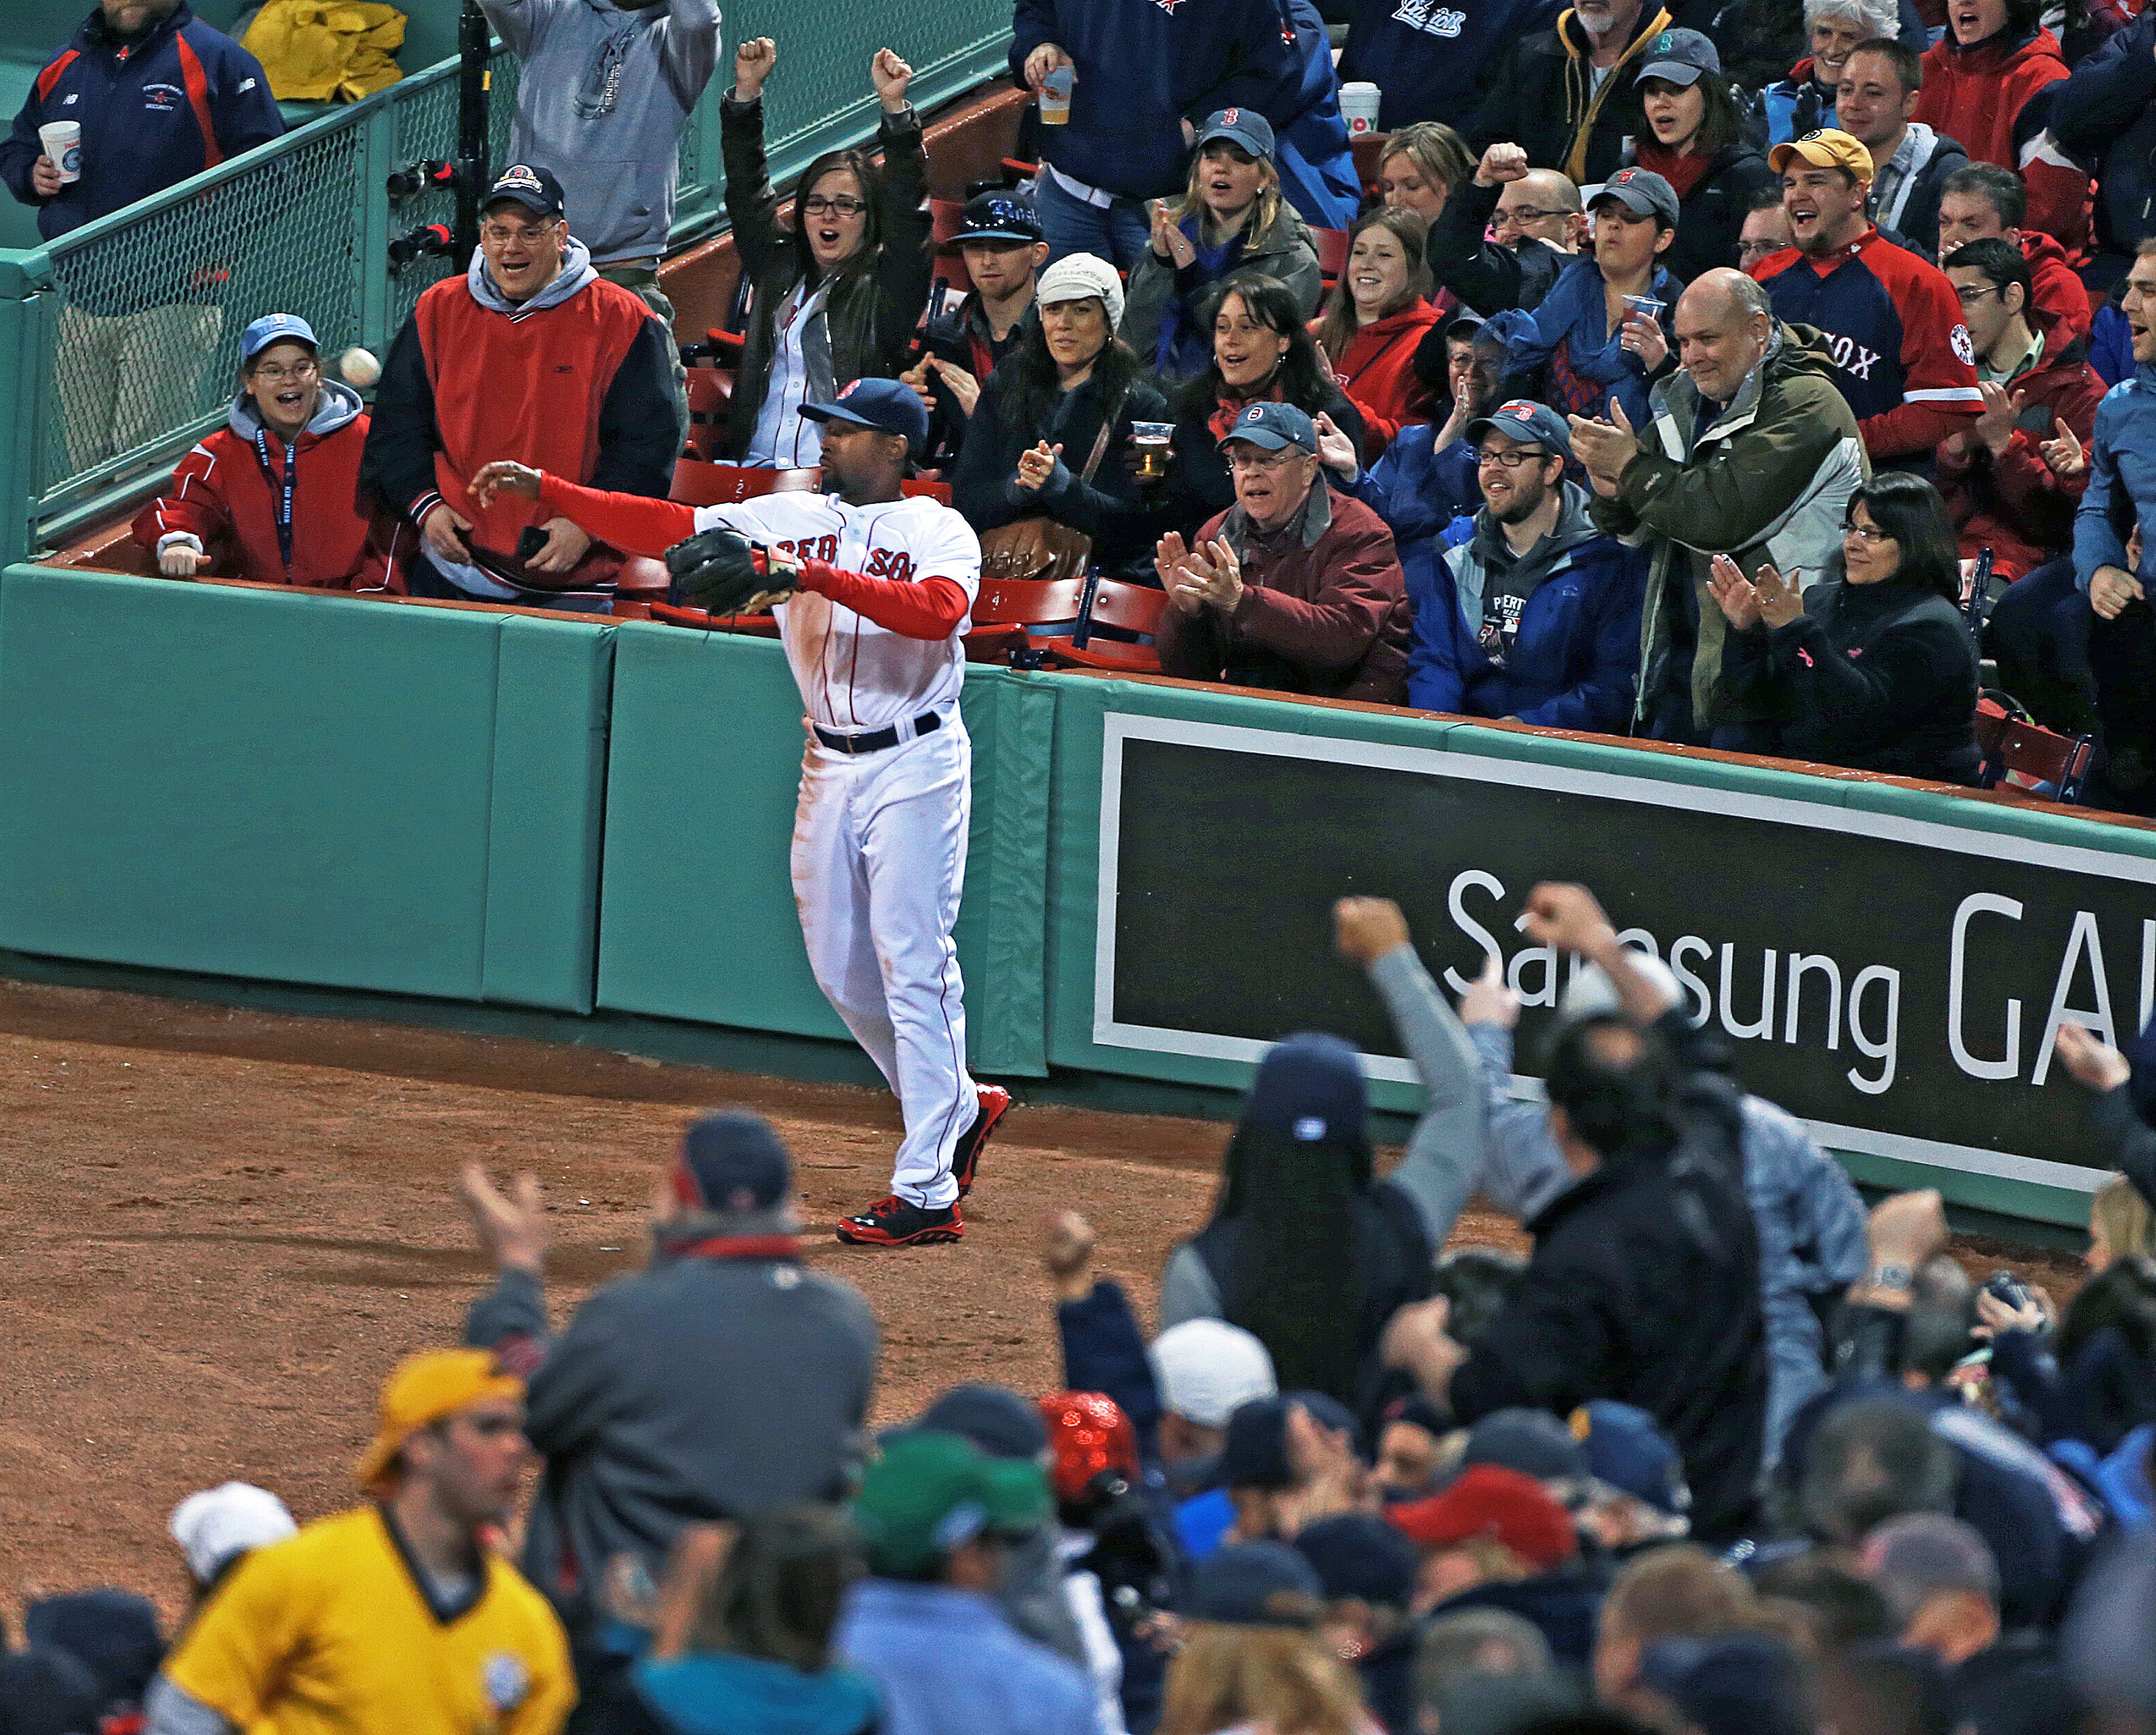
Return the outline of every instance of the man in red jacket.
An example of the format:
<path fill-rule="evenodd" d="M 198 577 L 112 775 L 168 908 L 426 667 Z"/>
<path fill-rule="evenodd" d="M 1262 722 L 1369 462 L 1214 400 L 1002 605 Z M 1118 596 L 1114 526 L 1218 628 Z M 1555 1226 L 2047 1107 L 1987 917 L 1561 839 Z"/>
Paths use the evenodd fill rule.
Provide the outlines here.
<path fill-rule="evenodd" d="M 280 312 L 254 320 L 242 334 L 240 386 L 223 428 L 208 434 L 181 459 L 167 492 L 145 507 L 133 524 L 134 540 L 155 555 L 162 574 L 190 579 L 213 568 L 247 580 L 323 588 L 401 592 L 416 540 L 410 530 L 375 511 L 357 480 L 369 421 L 357 392 L 322 378 L 316 336 L 305 319 Z"/>
<path fill-rule="evenodd" d="M 1237 504 L 1203 526 L 1192 548 L 1172 532 L 1157 546 L 1156 569 L 1170 601 L 1155 640 L 1165 673 L 1192 679 L 1394 705 L 1404 704 L 1410 609 L 1392 534 L 1368 506 L 1331 491 L 1322 479 L 1315 426 L 1294 404 L 1259 402 L 1242 411 L 1219 444 L 1233 473 Z"/>
<path fill-rule="evenodd" d="M 2105 388 L 2087 363 L 2085 346 L 2073 340 L 2061 321 L 2030 305 L 2030 270 L 2017 249 L 1996 239 L 1972 243 L 1948 255 L 1943 269 L 1956 290 L 1974 345 L 1984 408 L 1969 430 L 1950 434 L 1938 448 L 1935 474 L 1965 559 L 1991 547 L 1997 575 L 2016 579 L 2069 547 L 2073 516 L 2087 481 L 2085 467 L 2061 475 L 2046 462 L 2043 451 L 2069 431 L 2084 451 L 2092 439 L 2095 411 Z"/>
<path fill-rule="evenodd" d="M 634 292 L 598 276 L 584 244 L 571 237 L 558 180 L 546 168 L 516 163 L 493 184 L 481 207 L 479 247 L 465 275 L 437 283 L 424 293 L 393 343 L 378 390 L 362 477 L 388 508 L 418 528 L 425 547 L 412 579 L 414 594 L 504 601 L 579 589 L 611 577 L 616 563 L 571 519 L 519 496 L 502 495 L 482 507 L 465 492 L 467 480 L 490 460 L 509 459 L 600 490 L 660 499 L 668 492 L 683 433 L 673 395 L 668 335 Z"/>
<path fill-rule="evenodd" d="M 2069 76 L 2058 40 L 2039 23 L 2043 0 L 1948 0 L 1948 33 L 1922 55 L 1922 85 L 1914 118 L 1963 142 L 1973 160 L 2019 171 L 2027 182 L 2030 225 L 2059 241 L 2071 259 L 2077 258 L 2087 240 L 2091 200 L 2091 176 L 2069 158 L 2049 131 L 2050 92 Z"/>
<path fill-rule="evenodd" d="M 1970 163 L 1948 175 L 1942 184 L 1938 218 L 1941 258 L 1979 239 L 1997 239 L 2019 248 L 2029 266 L 2032 287 L 2031 310 L 2059 321 L 2071 338 L 2087 345 L 2093 315 L 2087 289 L 2057 241 L 2050 235 L 2023 227 L 2028 218 L 2028 194 L 2022 177 L 1992 163 Z"/>

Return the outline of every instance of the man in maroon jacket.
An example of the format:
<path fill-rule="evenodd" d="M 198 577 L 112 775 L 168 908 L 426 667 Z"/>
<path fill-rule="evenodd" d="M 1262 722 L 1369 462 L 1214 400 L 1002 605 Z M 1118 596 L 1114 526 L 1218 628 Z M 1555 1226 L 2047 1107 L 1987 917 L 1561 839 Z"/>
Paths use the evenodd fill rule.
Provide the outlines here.
<path fill-rule="evenodd" d="M 1203 526 L 1192 548 L 1172 533 L 1158 544 L 1156 569 L 1170 601 L 1156 638 L 1164 673 L 1187 678 L 1394 705 L 1404 704 L 1410 609 L 1391 532 L 1369 507 L 1331 491 L 1320 480 L 1317 431 L 1308 415 L 1291 403 L 1262 402 L 1245 408 L 1219 443 L 1233 474 L 1237 504 Z"/>

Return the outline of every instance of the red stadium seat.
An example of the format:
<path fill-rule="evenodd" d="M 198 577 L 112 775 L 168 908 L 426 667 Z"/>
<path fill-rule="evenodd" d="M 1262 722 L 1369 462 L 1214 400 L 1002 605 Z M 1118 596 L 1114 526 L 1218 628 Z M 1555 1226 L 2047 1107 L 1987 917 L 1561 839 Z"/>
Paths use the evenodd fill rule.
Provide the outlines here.
<path fill-rule="evenodd" d="M 1981 787 L 1992 789 L 2003 783 L 2025 788 L 2041 783 L 2053 786 L 2057 801 L 2071 804 L 2082 801 L 2094 742 L 2092 736 L 2068 737 L 2049 731 L 2029 720 L 2005 716 L 1992 701 L 1980 700 L 1975 721 L 1977 742 L 1983 757 L 1979 776 Z"/>
<path fill-rule="evenodd" d="M 901 493 L 909 497 L 928 497 L 947 506 L 950 505 L 952 498 L 952 485 L 940 480 L 910 480 L 901 483 Z"/>
<path fill-rule="evenodd" d="M 932 221 L 932 234 L 934 249 L 937 252 L 955 251 L 955 239 L 963 219 L 964 207 L 963 202 L 932 198 L 929 202 Z"/>
<path fill-rule="evenodd" d="M 671 582 L 664 562 L 644 556 L 627 556 L 617 577 L 612 614 L 618 619 L 649 619 L 654 605 L 665 605 Z"/>
<path fill-rule="evenodd" d="M 1350 146 L 1358 180 L 1366 196 L 1374 198 L 1378 174 L 1389 135 L 1373 132 L 1353 139 Z"/>
<path fill-rule="evenodd" d="M 1327 285 L 1337 282 L 1344 270 L 1348 256 L 1349 236 L 1347 231 L 1313 228 L 1311 233 L 1323 280 Z"/>
<path fill-rule="evenodd" d="M 669 495 L 670 500 L 695 506 L 732 504 L 774 492 L 814 490 L 820 484 L 820 471 L 814 469 L 780 470 L 711 463 L 684 457 L 677 461 Z"/>
<path fill-rule="evenodd" d="M 690 420 L 686 447 L 696 457 L 708 459 L 719 445 L 731 398 L 734 374 L 701 365 L 686 370 L 685 385 Z"/>
<path fill-rule="evenodd" d="M 963 640 L 969 661 L 1003 662 L 1014 651 L 1040 649 L 1063 642 L 1060 636 L 1044 640 L 1028 629 L 1045 627 L 1069 628 L 1079 619 L 1086 583 L 1080 578 L 1058 580 L 991 580 L 983 583 L 971 610 L 972 629 Z"/>
<path fill-rule="evenodd" d="M 1152 644 L 1137 642 L 1156 634 L 1168 603 L 1165 592 L 1148 587 L 1098 577 L 1093 581 L 1072 639 L 1051 646 L 1052 660 L 1078 666 L 1132 673 L 1159 673 L 1161 662 Z M 1106 627 L 1112 636 L 1101 637 L 1097 629 Z"/>

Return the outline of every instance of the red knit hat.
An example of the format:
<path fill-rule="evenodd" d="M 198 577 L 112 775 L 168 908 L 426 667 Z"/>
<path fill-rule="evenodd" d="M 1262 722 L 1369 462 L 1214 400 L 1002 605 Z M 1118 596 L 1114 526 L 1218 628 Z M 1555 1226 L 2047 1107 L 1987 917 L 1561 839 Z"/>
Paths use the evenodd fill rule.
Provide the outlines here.
<path fill-rule="evenodd" d="M 1392 1522 L 1419 1547 L 1432 1550 L 1483 1538 L 1500 1543 L 1541 1571 L 1549 1571 L 1576 1557 L 1578 1537 L 1568 1515 L 1533 1477 L 1496 1465 L 1476 1465 L 1463 1471 L 1440 1495 L 1393 1507 L 1388 1514 Z"/>
<path fill-rule="evenodd" d="M 1140 1476 L 1139 1446 L 1132 1424 L 1112 1399 L 1101 1393 L 1067 1391 L 1045 1395 L 1038 1403 L 1048 1434 L 1052 1460 L 1051 1481 L 1058 1501 L 1074 1503 L 1084 1501 L 1094 1476 L 1111 1470 L 1134 1484 Z"/>

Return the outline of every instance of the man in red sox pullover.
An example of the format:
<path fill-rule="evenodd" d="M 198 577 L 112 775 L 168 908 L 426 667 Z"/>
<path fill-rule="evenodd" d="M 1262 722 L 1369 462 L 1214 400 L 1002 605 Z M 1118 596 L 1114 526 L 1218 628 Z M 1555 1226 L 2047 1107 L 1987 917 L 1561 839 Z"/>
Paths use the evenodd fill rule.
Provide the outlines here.
<path fill-rule="evenodd" d="M 250 323 L 242 336 L 240 385 L 224 428 L 206 436 L 180 460 L 167 492 L 145 507 L 132 526 L 134 539 L 153 554 L 166 577 L 191 578 L 211 571 L 257 582 L 367 592 L 401 591 L 417 538 L 409 526 L 377 511 L 359 487 L 358 475 L 369 422 L 357 392 L 321 378 L 316 336 L 306 321 L 290 314 L 270 314 Z"/>
<path fill-rule="evenodd" d="M 2092 190 L 2089 173 L 2070 159 L 2048 129 L 2052 89 L 2070 75 L 2058 40 L 2039 23 L 2043 0 L 1948 0 L 1947 33 L 1922 56 L 1922 84 L 1913 118 L 1963 142 L 1973 162 L 1991 163 L 2020 172 L 2029 192 L 2028 226 L 2055 238 L 2073 259 L 2080 257 L 2087 237 Z"/>
<path fill-rule="evenodd" d="M 510 459 L 608 491 L 663 499 L 669 489 L 683 433 L 672 393 L 667 333 L 634 292 L 598 277 L 584 245 L 571 238 L 557 180 L 547 169 L 518 163 L 495 181 L 480 209 L 480 244 L 465 277 L 443 280 L 424 292 L 396 339 L 382 376 L 362 477 L 388 508 L 418 527 L 425 551 L 413 572 L 413 594 L 511 602 L 528 593 L 502 577 L 534 574 L 538 591 L 557 588 L 581 565 L 593 580 L 607 576 L 589 534 L 567 516 L 509 495 L 481 506 L 465 493 L 465 481 L 490 459 Z M 516 554 L 522 533 L 535 524 L 546 533 L 544 544 L 526 561 Z"/>
<path fill-rule="evenodd" d="M 1755 263 L 1750 273 L 1767 290 L 1777 319 L 1816 327 L 1825 339 L 1835 364 L 1835 382 L 1858 418 L 1860 432 L 1872 464 L 1910 467 L 1928 460 L 1939 442 L 1969 423 L 1983 408 L 1973 344 L 1955 291 L 1938 269 L 1887 239 L 1863 215 L 1874 170 L 1866 148 L 1848 134 L 1829 128 L 1774 147 L 1769 165 L 1779 177 L 1795 245 Z"/>

